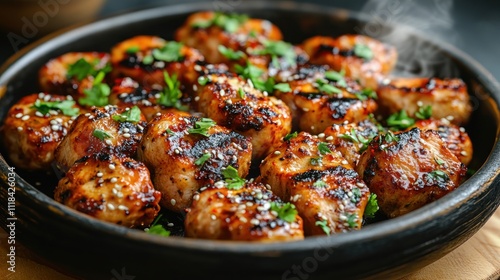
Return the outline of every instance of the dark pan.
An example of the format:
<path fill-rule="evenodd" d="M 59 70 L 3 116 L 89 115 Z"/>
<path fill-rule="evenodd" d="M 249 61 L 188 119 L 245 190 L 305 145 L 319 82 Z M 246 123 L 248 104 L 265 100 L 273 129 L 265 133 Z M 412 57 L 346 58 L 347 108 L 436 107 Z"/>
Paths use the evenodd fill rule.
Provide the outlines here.
<path fill-rule="evenodd" d="M 500 126 L 500 87 L 491 75 L 467 55 L 450 46 L 411 32 L 403 26 L 378 25 L 382 35 L 395 31 L 407 34 L 403 40 L 433 48 L 443 61 L 432 66 L 432 73 L 439 76 L 450 74 L 442 71 L 444 64 L 468 84 L 474 104 L 474 112 L 468 130 L 476 147 L 472 166 L 477 172 L 455 191 L 441 199 L 407 215 L 367 226 L 359 231 L 327 237 L 312 237 L 300 242 L 268 244 L 257 244 L 188 239 L 177 237 L 162 238 L 95 220 L 55 202 L 50 192 L 55 183 L 47 178 L 42 186 L 34 187 L 33 183 L 39 174 L 20 173 L 16 178 L 16 237 L 18 242 L 31 249 L 56 269 L 77 277 L 92 279 L 132 279 L 124 276 L 134 276 L 138 279 L 173 278 L 187 278 L 294 279 L 319 278 L 339 279 L 380 277 L 384 279 L 403 276 L 440 258 L 467 240 L 485 223 L 500 203 L 499 165 L 500 145 L 498 141 Z M 136 12 L 103 20 L 46 38 L 28 47 L 11 58 L 1 69 L 0 119 L 4 118 L 9 107 L 20 97 L 37 91 L 37 71 L 49 59 L 70 51 L 107 51 L 119 41 L 138 34 L 152 34 L 171 39 L 174 30 L 181 25 L 188 14 L 198 10 L 213 9 L 213 2 L 163 7 Z M 367 19 L 360 15 L 330 8 L 287 2 L 261 1 L 231 1 L 238 4 L 235 10 L 271 20 L 283 30 L 286 40 L 297 43 L 308 37 L 319 34 L 334 36 L 359 31 Z M 0 187 L 2 221 L 6 221 L 8 213 L 7 192 L 9 165 L 2 156 L 0 163 L 2 189 Z M 401 59 L 412 59 L 404 51 Z"/>

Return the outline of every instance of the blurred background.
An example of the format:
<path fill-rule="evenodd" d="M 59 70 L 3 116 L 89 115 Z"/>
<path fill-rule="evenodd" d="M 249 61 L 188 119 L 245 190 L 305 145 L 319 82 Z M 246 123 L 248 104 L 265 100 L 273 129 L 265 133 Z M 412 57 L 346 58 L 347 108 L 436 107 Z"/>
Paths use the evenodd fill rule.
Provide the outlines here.
<path fill-rule="evenodd" d="M 450 43 L 472 56 L 490 71 L 500 81 L 500 1 L 490 0 L 482 1 L 454 0 L 352 0 L 348 1 L 330 0 L 294 0 L 298 2 L 306 2 L 312 4 L 318 4 L 367 13 L 374 22 L 378 21 L 408 25 L 418 29 L 428 35 Z M 76 24 L 131 11 L 163 5 L 197 2 L 196 0 L 130 0 L 126 1 L 118 0 L 0 0 L 0 62 L 4 62 L 11 55 L 50 32 Z M 215 9 L 235 7 L 244 0 L 206 0 L 213 3 Z"/>

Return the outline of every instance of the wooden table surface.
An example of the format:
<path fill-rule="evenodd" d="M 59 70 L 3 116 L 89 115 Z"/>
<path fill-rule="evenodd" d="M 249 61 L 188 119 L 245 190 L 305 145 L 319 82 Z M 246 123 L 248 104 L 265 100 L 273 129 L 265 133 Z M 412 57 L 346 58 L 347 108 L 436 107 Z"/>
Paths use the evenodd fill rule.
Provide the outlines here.
<path fill-rule="evenodd" d="M 438 279 L 463 280 L 492 280 L 500 278 L 500 207 L 482 229 L 466 242 L 452 252 L 436 262 L 408 276 L 400 280 L 434 280 Z M 16 265 L 16 272 L 12 273 L 7 270 L 6 260 L 7 248 L 6 240 L 7 234 L 2 230 L 0 230 L 0 260 L 1 264 L 0 279 L 13 280 L 33 279 L 62 280 L 71 280 L 72 278 L 66 276 L 54 270 L 35 261 L 33 256 L 30 251 L 18 245 L 16 248 L 17 252 Z"/>

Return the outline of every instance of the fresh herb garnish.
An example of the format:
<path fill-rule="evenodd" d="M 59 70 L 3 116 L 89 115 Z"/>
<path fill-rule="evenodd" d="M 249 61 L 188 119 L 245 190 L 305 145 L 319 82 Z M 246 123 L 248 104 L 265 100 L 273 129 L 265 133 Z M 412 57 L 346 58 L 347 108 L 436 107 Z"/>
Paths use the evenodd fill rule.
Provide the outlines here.
<path fill-rule="evenodd" d="M 396 142 L 400 140 L 399 138 L 400 137 L 396 135 L 391 131 L 387 131 L 389 132 L 382 137 L 381 135 L 381 139 L 385 139 L 383 140 L 387 143 Z"/>
<path fill-rule="evenodd" d="M 228 14 L 216 12 L 213 18 L 209 20 L 201 20 L 196 22 L 192 24 L 192 27 L 205 29 L 211 26 L 215 26 L 219 27 L 223 29 L 227 32 L 232 33 L 236 32 L 240 26 L 248 20 L 248 16 L 243 14 L 238 14 L 234 13 Z"/>
<path fill-rule="evenodd" d="M 135 106 L 128 110 L 127 110 L 120 114 L 114 115 L 112 117 L 113 120 L 120 122 L 127 122 L 136 123 L 140 121 L 141 113 L 140 109 L 136 106 Z"/>
<path fill-rule="evenodd" d="M 231 166 L 229 166 L 221 172 L 224 177 L 225 181 L 228 185 L 227 186 L 228 189 L 235 190 L 239 189 L 244 186 L 245 182 L 244 178 L 239 177 L 238 170 Z"/>
<path fill-rule="evenodd" d="M 325 155 L 332 152 L 328 146 L 328 144 L 326 143 L 322 142 L 318 144 L 318 148 L 319 152 L 323 155 Z"/>
<path fill-rule="evenodd" d="M 420 106 L 415 114 L 416 117 L 423 120 L 430 119 L 432 115 L 432 106 L 430 105 L 426 105 L 428 106 Z"/>
<path fill-rule="evenodd" d="M 314 166 L 317 166 L 322 164 L 322 157 L 314 157 L 316 158 L 311 158 L 310 160 L 310 164 Z"/>
<path fill-rule="evenodd" d="M 211 156 L 211 154 L 209 153 L 205 153 L 193 163 L 196 163 L 194 164 L 200 166 L 204 164 Z"/>
<path fill-rule="evenodd" d="M 362 58 L 366 60 L 371 60 L 373 57 L 373 53 L 371 49 L 366 45 L 362 44 L 355 44 L 354 49 L 354 54 L 358 57 Z"/>
<path fill-rule="evenodd" d="M 218 48 L 219 52 L 228 59 L 231 60 L 238 60 L 244 57 L 245 55 L 246 54 L 239 50 L 236 51 L 232 49 L 226 47 L 222 45 L 219 45 Z"/>
<path fill-rule="evenodd" d="M 167 128 L 166 130 L 165 130 L 168 135 L 172 135 L 175 133 L 173 131 Z"/>
<path fill-rule="evenodd" d="M 166 230 L 163 226 L 164 225 L 158 224 L 158 223 L 162 217 L 163 214 L 160 214 L 153 222 L 150 227 L 145 229 L 144 231 L 150 234 L 158 235 L 167 237 L 170 236 L 170 231 Z"/>
<path fill-rule="evenodd" d="M 289 140 L 298 136 L 298 132 L 296 130 L 295 132 L 287 134 L 283 139 L 285 141 L 289 141 Z"/>
<path fill-rule="evenodd" d="M 109 64 L 105 65 L 102 69 L 96 69 L 96 65 L 100 62 L 97 58 L 92 64 L 83 58 L 81 58 L 74 63 L 69 65 L 68 64 L 67 77 L 69 79 L 73 77 L 80 81 L 89 76 L 95 76 L 101 72 L 107 73 L 111 71 L 111 68 Z"/>
<path fill-rule="evenodd" d="M 328 222 L 325 220 L 321 220 L 323 221 L 317 221 L 316 220 L 315 225 L 320 227 L 326 235 L 330 235 L 331 231 L 330 227 L 328 226 Z"/>
<path fill-rule="evenodd" d="M 198 83 L 203 86 L 206 85 L 209 80 L 208 78 L 204 76 L 200 76 L 198 79 Z"/>
<path fill-rule="evenodd" d="M 195 122 L 195 123 L 194 127 L 188 130 L 188 133 L 193 134 L 199 134 L 204 136 L 207 137 L 209 136 L 208 132 L 209 128 L 216 125 L 216 124 L 212 119 L 208 118 L 203 118 L 200 120 Z"/>
<path fill-rule="evenodd" d="M 292 45 L 286 42 L 282 41 L 265 40 L 262 42 L 263 48 L 261 49 L 253 49 L 250 53 L 254 55 L 271 55 L 271 62 L 275 68 L 279 68 L 279 63 L 278 59 L 283 57 L 289 66 L 295 66 L 296 64 L 297 55 Z"/>
<path fill-rule="evenodd" d="M 98 129 L 94 129 L 93 133 L 91 134 L 95 137 L 101 140 L 102 141 L 108 138 L 112 138 L 112 136 L 107 132 L 103 130 Z"/>
<path fill-rule="evenodd" d="M 168 41 L 164 46 L 159 49 L 153 49 L 152 54 L 153 57 L 158 60 L 168 62 L 172 62 L 179 61 L 184 57 L 181 53 L 181 48 L 182 50 L 183 45 L 182 43 L 173 41 Z"/>
<path fill-rule="evenodd" d="M 298 212 L 297 211 L 295 205 L 292 204 L 288 202 L 289 203 L 280 204 L 272 201 L 270 210 L 273 211 L 277 213 L 278 218 L 287 222 L 291 223 L 295 221 Z"/>
<path fill-rule="evenodd" d="M 353 213 L 351 214 L 347 214 L 346 216 L 347 220 L 346 221 L 348 225 L 350 228 L 354 228 L 357 227 L 357 221 L 356 221 L 358 218 L 357 214 Z"/>
<path fill-rule="evenodd" d="M 181 96 L 182 98 L 182 93 L 180 89 L 180 82 L 177 78 L 177 74 L 170 76 L 168 72 L 164 70 L 164 79 L 166 86 L 164 87 L 162 92 L 160 92 L 160 96 L 158 100 L 158 104 L 163 105 L 169 107 L 174 107 L 178 109 L 186 111 L 187 109 L 185 105 L 184 107 L 180 101 Z"/>
<path fill-rule="evenodd" d="M 39 112 L 44 115 L 48 114 L 50 110 L 57 110 L 61 111 L 64 115 L 70 116 L 74 116 L 78 114 L 79 112 L 79 108 L 74 108 L 73 106 L 75 105 L 75 101 L 71 100 L 57 101 L 42 101 L 37 99 L 31 108 L 35 109 Z"/>
<path fill-rule="evenodd" d="M 242 99 L 244 99 L 246 95 L 244 90 L 241 88 L 239 88 L 238 91 L 238 96 Z"/>
<path fill-rule="evenodd" d="M 345 71 L 343 70 L 339 72 L 331 70 L 324 73 L 326 79 L 336 82 L 337 85 L 345 88 L 347 87 L 347 83 L 344 76 L 345 75 Z"/>
<path fill-rule="evenodd" d="M 438 157 L 434 157 L 435 162 L 439 165 L 441 165 L 445 164 L 445 161 Z"/>
<path fill-rule="evenodd" d="M 138 52 L 141 49 L 137 46 L 132 46 L 126 49 L 126 53 L 130 54 L 134 54 Z"/>
<path fill-rule="evenodd" d="M 448 181 L 449 179 L 449 178 L 448 174 L 440 170 L 435 170 L 428 173 L 427 174 L 427 178 L 428 178 L 435 181 Z"/>
<path fill-rule="evenodd" d="M 377 99 L 378 97 L 375 91 L 370 89 L 364 89 L 359 92 L 354 93 L 357 98 L 362 101 L 369 99 L 367 98 Z"/>
<path fill-rule="evenodd" d="M 342 90 L 328 83 L 328 81 L 323 79 L 317 79 L 315 85 L 316 88 L 321 92 L 323 92 L 327 94 L 334 94 L 334 93 L 338 94 L 342 94 Z"/>
<path fill-rule="evenodd" d="M 389 116 L 388 120 L 387 118 L 387 123 L 391 130 L 403 130 L 408 128 L 414 125 L 415 124 L 415 120 L 407 115 L 406 111 L 404 109 L 400 111 Z"/>
<path fill-rule="evenodd" d="M 350 191 L 352 192 L 351 202 L 355 203 L 359 202 L 360 199 L 362 194 L 361 193 L 360 189 L 358 188 L 354 188 Z"/>
<path fill-rule="evenodd" d="M 328 185 L 328 184 L 322 180 L 317 180 L 317 181 L 313 183 L 313 187 L 320 188 L 329 186 Z"/>
<path fill-rule="evenodd" d="M 147 55 L 143 57 L 142 62 L 145 65 L 149 65 L 153 63 L 154 59 L 155 58 L 151 55 Z"/>
<path fill-rule="evenodd" d="M 367 218 L 374 218 L 375 214 L 379 209 L 378 203 L 377 200 L 377 195 L 373 193 L 372 192 L 369 196 L 367 204 L 364 211 L 364 217 Z"/>
<path fill-rule="evenodd" d="M 292 90 L 289 84 L 287 83 L 278 83 L 273 86 L 273 89 L 278 90 L 282 92 L 291 92 Z"/>
<path fill-rule="evenodd" d="M 111 90 L 109 86 L 102 82 L 105 76 L 105 72 L 99 72 L 95 78 L 93 82 L 92 88 L 84 90 L 85 97 L 78 99 L 79 104 L 87 106 L 97 106 L 101 107 L 106 105 L 109 103 L 108 98 L 110 94 Z"/>
<path fill-rule="evenodd" d="M 349 132 L 342 134 L 339 135 L 339 138 L 347 140 L 353 143 L 361 144 L 361 146 L 359 152 L 362 152 L 366 150 L 371 140 L 375 135 L 372 137 L 368 138 L 368 139 L 363 136 L 356 131 L 353 127 L 350 132 L 349 134 Z"/>

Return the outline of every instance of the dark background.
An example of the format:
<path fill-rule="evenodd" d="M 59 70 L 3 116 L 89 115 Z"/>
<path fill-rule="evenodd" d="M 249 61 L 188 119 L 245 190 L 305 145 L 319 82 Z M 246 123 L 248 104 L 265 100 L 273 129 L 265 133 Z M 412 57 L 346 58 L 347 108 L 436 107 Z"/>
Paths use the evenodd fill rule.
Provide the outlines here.
<path fill-rule="evenodd" d="M 450 43 L 467 53 L 477 60 L 500 81 L 500 1 L 438 0 L 426 0 L 422 1 L 410 0 L 381 0 L 361 1 L 357 0 L 345 1 L 335 0 L 331 1 L 323 0 L 316 0 L 306 1 L 302 0 L 296 2 L 307 2 L 311 4 L 321 4 L 356 11 L 362 11 L 374 17 L 384 17 L 384 12 L 395 5 L 399 6 L 398 11 L 388 19 L 392 22 L 406 24 L 418 29 L 428 35 Z M 98 13 L 98 17 L 105 17 L 130 11 L 162 5 L 196 2 L 192 0 L 183 1 L 175 0 L 108 0 Z M 0 62 L 4 61 L 15 52 L 7 36 L 8 30 L 0 31 Z M 241 0 L 211 0 L 204 2 L 220 3 L 225 2 L 236 6 Z M 39 38 L 31 38 L 30 43 Z M 73 1 L 86 1 L 84 0 L 69 0 Z"/>

